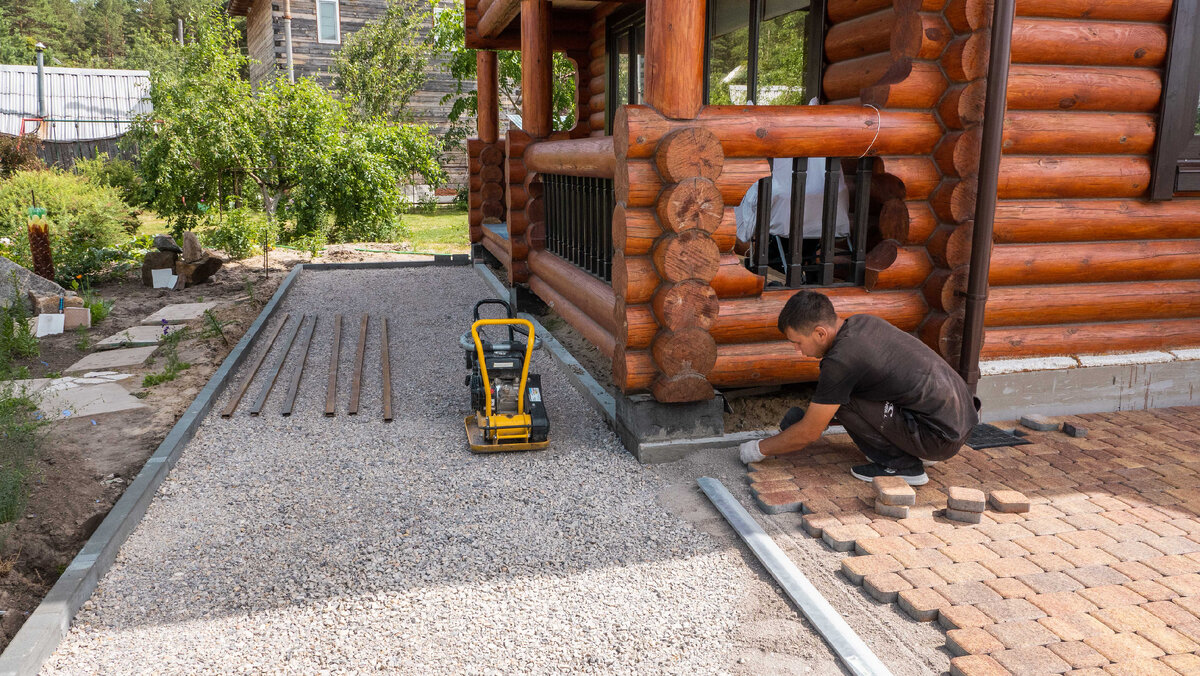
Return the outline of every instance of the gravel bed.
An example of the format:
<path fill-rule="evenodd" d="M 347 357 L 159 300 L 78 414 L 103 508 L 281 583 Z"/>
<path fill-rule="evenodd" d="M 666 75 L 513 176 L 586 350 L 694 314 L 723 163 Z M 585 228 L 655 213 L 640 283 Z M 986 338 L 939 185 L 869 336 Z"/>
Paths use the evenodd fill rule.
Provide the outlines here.
<path fill-rule="evenodd" d="M 469 325 L 469 310 L 488 290 L 470 269 L 425 268 L 416 270 L 307 272 L 300 277 L 280 310 L 319 317 L 293 416 L 278 414 L 296 358 L 289 359 L 260 418 L 246 414 L 261 385 L 254 382 L 233 419 L 220 419 L 228 393 L 215 405 L 100 586 L 43 672 L 48 674 L 199 673 L 716 673 L 737 671 L 746 589 L 765 585 L 739 551 L 704 534 L 656 501 L 667 481 L 638 465 L 542 352 L 536 358 L 551 419 L 552 447 L 544 452 L 476 456 L 466 450 L 462 426 L 469 402 L 458 336 Z M 333 314 L 344 314 L 338 417 L 323 416 Z M 360 316 L 372 312 L 359 416 L 345 415 Z M 379 363 L 380 316 L 389 317 L 395 422 L 382 422 Z M 277 345 L 261 371 L 266 371 L 282 348 Z M 775 614 L 792 613 L 783 603 Z"/>

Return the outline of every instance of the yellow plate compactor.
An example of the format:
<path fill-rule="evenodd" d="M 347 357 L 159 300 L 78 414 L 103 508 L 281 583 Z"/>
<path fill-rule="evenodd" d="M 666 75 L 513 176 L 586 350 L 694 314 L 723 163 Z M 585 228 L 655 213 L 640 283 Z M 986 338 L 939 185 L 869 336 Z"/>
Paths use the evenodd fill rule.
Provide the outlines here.
<path fill-rule="evenodd" d="M 485 299 L 475 304 L 473 326 L 460 338 L 460 346 L 464 349 L 467 367 L 471 372 L 464 383 L 469 386 L 474 414 L 465 419 L 465 428 L 471 451 L 478 453 L 535 450 L 545 449 L 549 444 L 548 431 L 549 425 L 542 397 L 539 375 L 529 373 L 532 352 L 541 344 L 530 321 L 514 317 L 510 306 L 502 300 Z M 508 335 L 506 341 L 490 341 L 480 335 L 480 329 L 489 326 L 506 326 Z M 480 319 L 480 306 L 495 304 L 505 307 L 506 317 L 498 319 Z"/>

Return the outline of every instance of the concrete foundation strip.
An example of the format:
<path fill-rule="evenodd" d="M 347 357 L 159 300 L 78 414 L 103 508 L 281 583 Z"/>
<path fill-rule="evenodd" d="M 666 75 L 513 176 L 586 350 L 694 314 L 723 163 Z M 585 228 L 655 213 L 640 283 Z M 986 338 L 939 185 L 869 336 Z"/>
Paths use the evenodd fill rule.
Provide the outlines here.
<path fill-rule="evenodd" d="M 353 376 L 350 400 L 348 411 L 348 415 L 356 415 L 359 409 L 361 381 L 368 327 L 369 319 L 369 315 L 365 313 L 362 317 L 355 361 L 355 368 Z"/>
<path fill-rule="evenodd" d="M 312 337 L 319 317 L 314 315 L 302 340 L 300 350 L 300 361 L 290 381 L 281 410 L 282 415 L 287 416 L 291 415 L 298 389 L 306 363 Z"/>
<path fill-rule="evenodd" d="M 329 370 L 325 411 L 326 416 L 336 416 L 337 382 L 338 367 L 340 358 L 340 343 L 341 337 L 342 315 L 338 314 L 335 318 Z"/>
<path fill-rule="evenodd" d="M 280 321 L 271 334 L 267 342 L 266 348 L 255 361 L 244 381 L 220 415 L 225 418 L 231 417 L 256 375 L 262 363 L 265 359 L 278 335 L 290 316 L 289 313 L 284 313 Z"/>
<path fill-rule="evenodd" d="M 382 385 L 383 421 L 388 422 L 393 421 L 392 402 L 392 389 L 388 331 L 388 320 L 384 316 L 382 328 L 381 356 L 382 368 Z"/>
<path fill-rule="evenodd" d="M 283 345 L 283 350 L 269 373 L 267 381 L 263 386 L 249 413 L 253 416 L 259 415 L 277 379 L 278 375 L 284 364 L 300 328 L 308 315 L 302 315 L 296 325 L 289 331 L 287 339 Z"/>
<path fill-rule="evenodd" d="M 700 487 L 782 588 L 843 662 L 849 671 L 857 676 L 880 676 L 891 673 L 886 667 L 820 593 L 718 480 L 702 476 L 698 481 Z"/>

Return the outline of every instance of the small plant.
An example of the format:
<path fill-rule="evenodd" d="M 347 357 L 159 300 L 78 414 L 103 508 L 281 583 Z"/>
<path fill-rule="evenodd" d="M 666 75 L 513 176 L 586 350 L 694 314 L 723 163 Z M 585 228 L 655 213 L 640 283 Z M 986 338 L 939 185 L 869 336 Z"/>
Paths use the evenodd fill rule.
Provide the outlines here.
<path fill-rule="evenodd" d="M 35 462 L 43 437 L 40 431 L 46 421 L 38 419 L 36 402 L 23 390 L 16 389 L 12 384 L 7 384 L 0 392 L 0 547 L 11 530 L 11 523 L 24 512 L 27 496 L 26 479 L 35 469 Z"/>
<path fill-rule="evenodd" d="M 90 337 L 87 327 L 81 325 L 75 328 L 76 337 L 75 348 L 83 353 L 89 350 L 91 346 Z"/>
<path fill-rule="evenodd" d="M 90 311 L 91 324 L 95 325 L 105 319 L 110 315 L 114 302 L 101 299 L 96 292 L 92 290 L 86 278 L 78 274 L 71 282 L 71 288 L 78 292 L 84 304 Z"/>
<path fill-rule="evenodd" d="M 19 285 L 14 271 L 12 281 L 13 295 L 8 306 L 0 309 L 0 378 L 10 378 L 22 375 L 26 370 L 22 367 L 14 368 L 13 359 L 36 357 L 39 352 L 38 342 L 30 326 L 26 302 L 18 293 Z"/>
<path fill-rule="evenodd" d="M 249 301 L 253 304 L 258 305 L 258 301 L 255 295 L 255 289 L 253 281 L 249 275 L 244 278 L 244 289 Z"/>
<path fill-rule="evenodd" d="M 166 359 L 166 364 L 161 372 L 149 374 L 143 377 L 142 387 L 150 387 L 174 380 L 180 372 L 190 368 L 190 364 L 181 360 L 178 354 L 178 345 L 189 335 L 189 329 L 184 327 L 173 330 L 164 318 L 162 324 L 164 337 L 160 342 L 160 347 Z"/>
<path fill-rule="evenodd" d="M 224 331 L 224 327 L 234 323 L 232 320 L 224 321 L 219 319 L 211 309 L 206 309 L 204 313 L 204 327 L 199 336 L 202 339 L 220 338 L 226 346 L 230 343 Z"/>

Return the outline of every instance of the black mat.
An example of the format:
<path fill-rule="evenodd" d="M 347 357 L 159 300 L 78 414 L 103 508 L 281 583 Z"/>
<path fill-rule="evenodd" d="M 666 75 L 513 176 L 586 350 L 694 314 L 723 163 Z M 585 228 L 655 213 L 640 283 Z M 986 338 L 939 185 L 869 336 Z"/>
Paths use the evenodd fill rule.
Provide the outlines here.
<path fill-rule="evenodd" d="M 980 423 L 974 427 L 966 442 L 969 447 L 976 449 L 984 449 L 998 447 L 1023 445 L 1033 443 L 1028 440 L 1006 432 L 992 425 Z"/>

